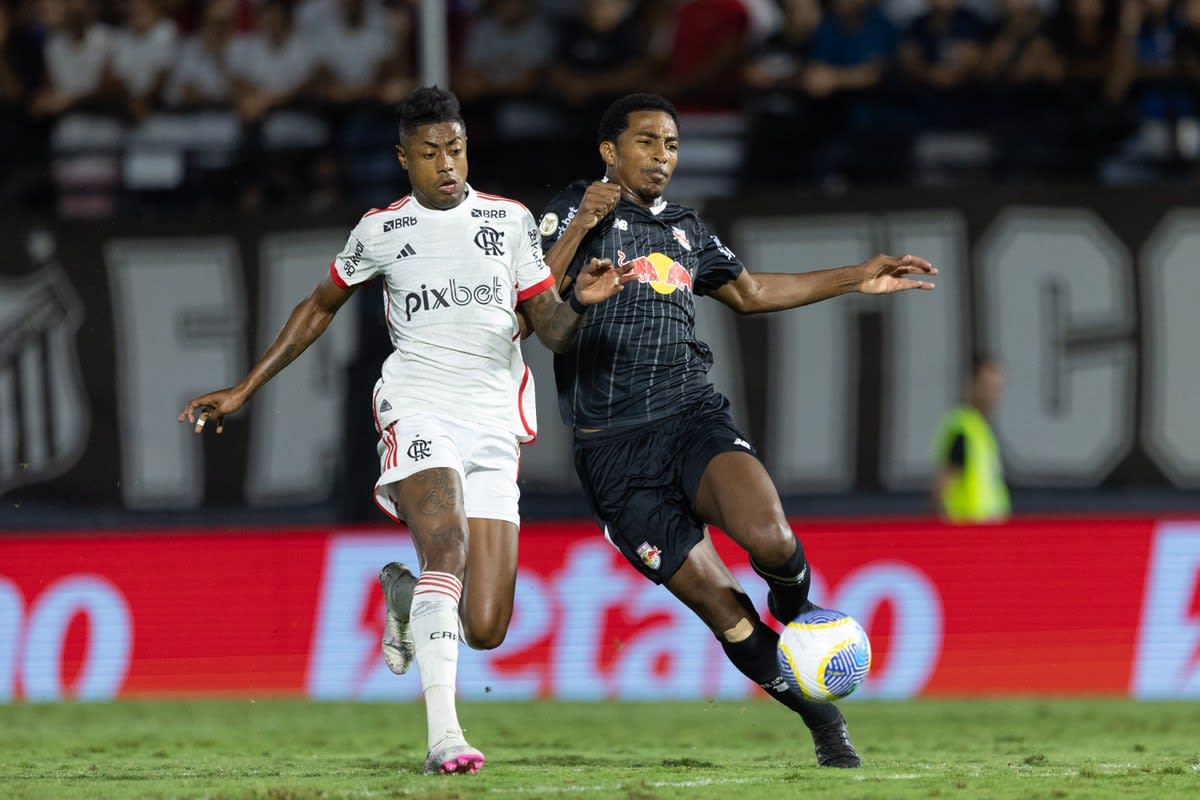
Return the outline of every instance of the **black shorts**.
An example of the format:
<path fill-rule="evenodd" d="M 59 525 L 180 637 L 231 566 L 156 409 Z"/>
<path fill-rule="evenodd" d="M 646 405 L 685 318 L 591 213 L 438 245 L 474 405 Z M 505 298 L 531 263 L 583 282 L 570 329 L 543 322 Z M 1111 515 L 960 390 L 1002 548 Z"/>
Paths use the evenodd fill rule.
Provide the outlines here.
<path fill-rule="evenodd" d="M 641 573 L 656 583 L 664 583 L 680 568 L 692 548 L 704 537 L 704 526 L 695 516 L 694 507 L 699 483 L 708 464 L 716 455 L 731 451 L 747 452 L 758 458 L 758 451 L 730 417 L 728 400 L 716 392 L 690 409 L 653 425 L 615 432 L 575 433 L 574 461 L 593 514 L 607 537 Z"/>

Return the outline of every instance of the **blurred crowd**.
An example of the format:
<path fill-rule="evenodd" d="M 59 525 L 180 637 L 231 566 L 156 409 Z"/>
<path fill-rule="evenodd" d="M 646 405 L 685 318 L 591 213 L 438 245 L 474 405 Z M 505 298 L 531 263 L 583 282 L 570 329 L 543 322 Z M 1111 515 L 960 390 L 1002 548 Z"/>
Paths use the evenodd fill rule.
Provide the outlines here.
<path fill-rule="evenodd" d="M 578 171 L 596 169 L 592 135 L 601 108 L 615 96 L 640 89 L 664 93 L 683 110 L 688 166 L 719 192 L 750 184 L 838 186 L 983 180 L 1079 179 L 1111 183 L 1194 179 L 1200 152 L 1200 0 L 447 0 L 451 85 L 464 103 L 474 159 L 486 158 L 493 189 L 564 181 Z M 247 209 L 296 201 L 318 210 L 346 199 L 375 204 L 404 188 L 394 160 L 395 132 L 391 109 L 418 81 L 418 0 L 0 0 L 0 207 L 51 209 L 68 216 L 209 205 Z"/>

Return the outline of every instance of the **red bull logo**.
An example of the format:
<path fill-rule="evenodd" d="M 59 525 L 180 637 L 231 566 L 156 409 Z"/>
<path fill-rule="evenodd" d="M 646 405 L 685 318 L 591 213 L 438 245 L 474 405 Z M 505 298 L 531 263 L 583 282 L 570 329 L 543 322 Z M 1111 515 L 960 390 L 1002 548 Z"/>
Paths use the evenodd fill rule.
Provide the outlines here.
<path fill-rule="evenodd" d="M 671 294 L 677 289 L 685 289 L 690 292 L 693 288 L 692 277 L 682 265 L 668 256 L 657 252 L 635 258 L 630 262 L 622 251 L 618 251 L 618 266 L 624 266 L 628 263 L 632 263 L 630 273 L 637 276 L 639 283 L 648 284 L 655 292 L 665 295 Z"/>

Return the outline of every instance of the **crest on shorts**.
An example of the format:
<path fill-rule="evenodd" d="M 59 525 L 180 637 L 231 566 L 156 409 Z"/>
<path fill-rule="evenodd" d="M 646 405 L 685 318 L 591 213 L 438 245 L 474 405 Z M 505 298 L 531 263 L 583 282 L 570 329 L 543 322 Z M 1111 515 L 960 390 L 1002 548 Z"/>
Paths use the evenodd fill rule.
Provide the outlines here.
<path fill-rule="evenodd" d="M 644 541 L 636 550 L 637 554 L 650 569 L 657 570 L 661 567 L 661 550 Z"/>
<path fill-rule="evenodd" d="M 406 452 L 409 458 L 416 461 L 419 461 L 432 455 L 430 446 L 431 440 L 423 440 L 418 437 L 413 440 Z"/>

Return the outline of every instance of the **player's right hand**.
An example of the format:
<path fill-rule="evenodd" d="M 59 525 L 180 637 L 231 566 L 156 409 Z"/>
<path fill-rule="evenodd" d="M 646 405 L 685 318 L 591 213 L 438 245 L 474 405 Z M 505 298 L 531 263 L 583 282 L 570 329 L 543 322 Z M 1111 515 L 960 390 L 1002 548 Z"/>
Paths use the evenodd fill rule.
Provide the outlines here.
<path fill-rule="evenodd" d="M 211 422 L 215 423 L 217 434 L 222 433 L 224 417 L 240 408 L 245 402 L 234 389 L 230 388 L 205 394 L 191 400 L 176 419 L 180 422 L 187 422 L 194 425 L 194 431 L 198 434 L 202 433 L 207 424 Z"/>
<path fill-rule="evenodd" d="M 587 188 L 572 223 L 581 225 L 585 231 L 593 228 L 614 209 L 620 198 L 621 192 L 620 186 L 614 182 L 594 181 Z"/>

